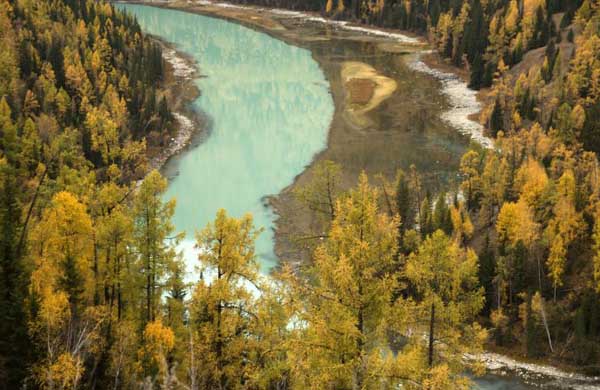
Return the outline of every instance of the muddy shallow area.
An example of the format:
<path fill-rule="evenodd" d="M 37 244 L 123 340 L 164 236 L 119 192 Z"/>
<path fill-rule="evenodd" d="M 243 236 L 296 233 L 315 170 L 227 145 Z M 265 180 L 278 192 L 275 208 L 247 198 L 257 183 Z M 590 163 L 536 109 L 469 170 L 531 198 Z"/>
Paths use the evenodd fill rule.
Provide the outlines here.
<path fill-rule="evenodd" d="M 423 177 L 427 188 L 434 192 L 455 182 L 460 158 L 469 145 L 470 138 L 462 134 L 441 118 L 449 107 L 448 99 L 440 91 L 440 82 L 427 74 L 413 69 L 414 51 L 421 49 L 412 44 L 403 44 L 386 38 L 356 33 L 325 24 L 295 19 L 279 21 L 287 29 L 284 36 L 293 43 L 310 49 L 327 76 L 336 107 L 329 134 L 328 148 L 316 157 L 314 161 L 331 160 L 342 165 L 342 186 L 350 187 L 363 169 L 373 178 L 380 173 L 392 180 L 398 168 L 406 170 L 414 164 Z M 313 232 L 317 222 L 295 199 L 294 190 L 311 180 L 314 164 L 298 176 L 294 183 L 271 201 L 280 217 L 277 222 L 276 239 L 276 252 L 282 261 L 300 261 L 308 255 L 296 241 L 297 237 Z M 355 74 L 348 76 L 349 71 Z"/>

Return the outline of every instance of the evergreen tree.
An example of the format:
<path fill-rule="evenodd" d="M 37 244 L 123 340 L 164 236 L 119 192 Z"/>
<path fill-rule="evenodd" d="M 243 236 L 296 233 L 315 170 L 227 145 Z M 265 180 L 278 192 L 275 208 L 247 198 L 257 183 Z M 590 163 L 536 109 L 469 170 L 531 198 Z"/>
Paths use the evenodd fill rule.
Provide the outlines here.
<path fill-rule="evenodd" d="M 397 175 L 396 194 L 396 203 L 397 211 L 401 221 L 400 232 L 401 234 L 413 227 L 415 220 L 415 212 L 416 207 L 413 193 L 412 195 L 409 182 L 404 172 L 400 170 Z"/>
<path fill-rule="evenodd" d="M 26 281 L 28 277 L 23 260 L 19 255 L 17 245 L 19 241 L 19 223 L 22 215 L 21 209 L 17 196 L 17 180 L 16 169 L 8 164 L 5 160 L 0 160 L 0 292 L 0 357 L 0 384 L 0 388 L 7 389 L 19 387 L 26 375 L 30 348 L 24 307 L 26 294 Z"/>
<path fill-rule="evenodd" d="M 442 192 L 439 195 L 435 205 L 432 218 L 433 224 L 433 229 L 436 230 L 440 229 L 449 236 L 452 232 L 452 223 L 450 215 L 450 210 L 447 203 L 446 194 Z"/>
<path fill-rule="evenodd" d="M 504 117 L 503 110 L 498 100 L 495 101 L 490 119 L 490 123 L 489 127 L 491 135 L 495 138 L 499 131 L 504 130 Z"/>
<path fill-rule="evenodd" d="M 470 73 L 470 78 L 468 86 L 473 89 L 478 90 L 482 87 L 482 85 L 484 74 L 484 65 L 481 54 L 477 53 L 475 57 L 471 66 Z"/>
<path fill-rule="evenodd" d="M 433 232 L 434 230 L 432 215 L 432 205 L 428 195 L 422 202 L 420 206 L 419 221 L 419 230 L 421 234 L 422 238 L 424 238 Z"/>
<path fill-rule="evenodd" d="M 166 190 L 167 182 L 157 171 L 152 171 L 145 179 L 140 186 L 133 205 L 134 225 L 133 237 L 139 245 L 139 265 L 140 274 L 143 278 L 142 284 L 144 292 L 144 302 L 142 306 L 144 310 L 143 321 L 144 327 L 147 323 L 156 321 L 163 291 L 162 281 L 175 257 L 175 245 L 177 241 L 170 243 L 166 240 L 173 240 L 172 236 L 174 228 L 171 222 L 175 207 L 175 199 L 164 203 L 161 197 Z"/>

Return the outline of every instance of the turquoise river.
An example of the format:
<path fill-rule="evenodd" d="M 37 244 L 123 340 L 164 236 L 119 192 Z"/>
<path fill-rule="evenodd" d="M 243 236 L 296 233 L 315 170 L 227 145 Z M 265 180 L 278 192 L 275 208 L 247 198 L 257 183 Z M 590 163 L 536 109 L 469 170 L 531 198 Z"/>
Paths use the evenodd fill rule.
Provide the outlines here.
<path fill-rule="evenodd" d="M 273 230 L 274 214 L 265 204 L 265 196 L 276 194 L 293 182 L 295 176 L 310 163 L 314 155 L 326 146 L 327 134 L 334 108 L 326 78 L 308 50 L 299 48 L 242 26 L 217 19 L 194 14 L 136 5 L 126 5 L 127 9 L 135 14 L 144 30 L 176 45 L 196 61 L 203 77 L 196 79 L 201 95 L 194 104 L 210 118 L 209 136 L 200 145 L 176 160 L 176 173 L 171 179 L 166 198 L 176 197 L 177 203 L 174 224 L 179 231 L 185 231 L 186 237 L 183 246 L 190 265 L 193 255 L 194 232 L 213 220 L 218 209 L 223 208 L 231 215 L 239 217 L 248 212 L 252 213 L 256 226 L 264 229 L 256 244 L 256 252 L 264 272 L 276 264 L 273 246 Z"/>

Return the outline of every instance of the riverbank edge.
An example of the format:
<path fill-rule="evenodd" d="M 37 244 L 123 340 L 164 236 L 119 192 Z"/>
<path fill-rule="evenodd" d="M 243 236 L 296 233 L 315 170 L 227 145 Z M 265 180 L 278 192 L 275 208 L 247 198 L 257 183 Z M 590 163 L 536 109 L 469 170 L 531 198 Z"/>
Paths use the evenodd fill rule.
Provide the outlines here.
<path fill-rule="evenodd" d="M 542 380 L 547 383 L 542 386 L 552 389 L 587 390 L 600 390 L 600 376 L 594 376 L 586 375 L 577 371 L 575 367 L 563 364 L 553 365 L 537 360 L 526 360 L 519 356 L 514 356 L 510 351 L 504 350 L 496 352 L 491 348 L 476 356 L 467 356 L 466 359 L 474 359 L 483 363 L 488 371 L 499 376 L 502 376 L 507 374 L 518 377 L 526 381 L 532 379 L 538 381 Z"/>
<path fill-rule="evenodd" d="M 575 371 L 569 372 L 575 367 L 565 366 L 553 366 L 523 361 L 516 355 L 506 355 L 488 351 L 476 358 L 483 361 L 488 370 L 493 373 L 504 372 L 509 372 L 522 377 L 522 371 L 555 379 L 575 380 L 581 382 L 586 382 L 586 387 L 576 387 L 583 389 L 600 389 L 596 384 L 600 381 L 600 377 L 586 376 Z M 297 42 L 281 33 L 287 30 L 280 30 L 263 25 L 252 20 L 250 15 L 245 19 L 216 12 L 202 4 L 176 2 L 172 3 L 157 3 L 147 0 L 131 0 L 126 3 L 149 5 L 160 8 L 170 9 L 213 17 L 236 23 L 268 35 L 292 45 L 299 46 Z M 451 73 L 464 82 L 468 82 L 466 74 L 464 70 L 448 64 L 435 53 L 431 52 L 423 55 L 422 61 L 433 70 L 444 73 Z M 267 201 L 277 215 L 282 195 L 291 192 L 296 185 L 299 177 L 305 172 L 319 162 L 324 151 L 321 151 L 314 156 L 310 164 L 306 166 L 305 170 L 297 175 L 292 183 L 282 190 L 279 194 L 267 197 Z M 477 93 L 477 101 L 482 104 L 485 100 L 485 93 Z M 398 30 L 380 30 L 385 32 L 404 33 Z M 469 118 L 475 123 L 478 113 Z M 331 138 L 328 131 L 327 147 L 329 147 Z M 168 157 L 172 157 L 185 149 L 185 147 Z M 278 229 L 277 221 L 275 221 L 275 235 Z M 425 43 L 426 39 L 422 37 L 418 37 Z M 256 11 L 264 10 L 264 6 Z M 335 106 L 336 110 L 342 108 Z M 190 82 L 193 84 L 193 77 Z M 319 59 L 315 59 L 319 64 Z"/>
<path fill-rule="evenodd" d="M 201 76 L 199 67 L 195 60 L 172 44 L 155 35 L 147 34 L 151 39 L 161 47 L 163 59 L 166 66 L 163 84 L 163 92 L 167 98 L 167 102 L 177 124 L 175 133 L 167 146 L 148 151 L 148 172 L 155 170 L 163 171 L 166 166 L 171 159 L 184 152 L 190 147 L 194 138 L 208 132 L 207 115 L 192 104 L 202 93 L 194 81 Z"/>

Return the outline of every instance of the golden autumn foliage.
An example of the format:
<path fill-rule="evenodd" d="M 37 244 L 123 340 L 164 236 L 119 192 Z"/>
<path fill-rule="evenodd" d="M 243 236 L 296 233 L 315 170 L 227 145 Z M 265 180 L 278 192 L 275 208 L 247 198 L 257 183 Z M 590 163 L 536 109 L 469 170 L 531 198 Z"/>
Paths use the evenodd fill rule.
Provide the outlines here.
<path fill-rule="evenodd" d="M 254 242 L 260 231 L 254 228 L 252 217 L 247 215 L 240 219 L 229 217 L 225 210 L 219 210 L 213 223 L 197 233 L 197 247 L 201 250 L 199 255 L 201 279 L 196 285 L 191 304 L 191 309 L 194 326 L 191 330 L 194 340 L 194 363 L 197 371 L 194 381 L 204 388 L 222 388 L 233 389 L 244 388 L 244 383 L 255 383 L 263 381 L 264 385 L 268 385 L 269 378 L 265 379 L 259 368 L 269 360 L 266 355 L 260 358 L 264 352 L 260 337 L 271 338 L 270 330 L 281 331 L 280 327 L 264 328 L 266 319 L 272 318 L 271 313 L 258 306 L 259 301 L 269 305 L 274 302 L 269 299 L 268 286 L 262 286 L 255 253 Z M 258 299 L 256 289 L 265 290 L 265 302 Z M 265 371 L 266 377 L 272 374 Z"/>
<path fill-rule="evenodd" d="M 156 320 L 148 323 L 144 329 L 143 336 L 144 342 L 142 347 L 138 353 L 138 370 L 144 378 L 148 376 L 157 377 L 164 382 L 169 370 L 167 359 L 168 355 L 174 347 L 175 341 L 175 337 L 173 331 L 168 327 L 164 326 L 160 320 Z"/>
<path fill-rule="evenodd" d="M 326 13 L 330 13 L 332 11 L 333 5 L 333 0 L 327 0 L 326 6 L 325 7 L 325 11 Z"/>
<path fill-rule="evenodd" d="M 470 150 L 461 157 L 460 171 L 463 176 L 461 187 L 466 198 L 466 204 L 468 208 L 475 206 L 481 194 L 482 187 L 481 178 L 479 174 L 479 168 L 481 164 L 481 156 L 475 151 Z"/>
<path fill-rule="evenodd" d="M 78 386 L 83 371 L 82 362 L 75 360 L 69 353 L 63 353 L 58 358 L 50 367 L 48 371 L 47 382 L 52 384 L 58 388 L 64 389 L 75 388 Z"/>
<path fill-rule="evenodd" d="M 139 281 L 144 291 L 144 322 L 152 322 L 157 319 L 160 305 L 161 297 L 164 290 L 162 280 L 167 273 L 171 264 L 176 259 L 175 248 L 180 235 L 175 234 L 173 238 L 169 239 L 174 232 L 174 227 L 171 220 L 175 210 L 175 199 L 164 202 L 161 198 L 167 187 L 167 180 L 162 177 L 158 171 L 154 170 L 148 174 L 139 187 L 133 203 L 133 238 L 138 244 L 138 263 L 139 271 L 143 279 Z"/>
<path fill-rule="evenodd" d="M 357 187 L 336 202 L 336 212 L 326 242 L 316 249 L 313 256 L 313 265 L 302 272 L 309 285 L 304 284 L 303 279 L 288 273 L 287 279 L 300 300 L 294 313 L 289 356 L 293 388 L 352 387 L 371 389 L 382 385 L 391 388 L 400 384 L 409 388 L 416 384 L 448 383 L 452 386 L 467 386 L 469 380 L 460 375 L 463 368 L 462 353 L 478 351 L 486 333 L 473 321 L 483 302 L 481 291 L 477 286 L 477 259 L 473 252 L 464 250 L 440 231 L 429 238 L 406 260 L 397 256 L 398 219 L 378 210 L 381 193 L 369 185 L 366 175 L 362 174 Z M 438 316 L 435 322 L 434 339 L 443 339 L 450 346 L 435 350 L 435 361 L 428 363 L 428 346 L 426 334 L 430 329 L 429 309 L 433 299 L 436 303 Z M 407 343 L 394 354 L 385 340 L 390 333 L 407 338 Z M 406 286 L 397 282 L 404 279 L 409 281 L 419 293 L 412 298 L 394 297 L 397 291 L 402 291 Z M 433 281 L 436 275 L 449 284 L 440 284 Z"/>
<path fill-rule="evenodd" d="M 487 335 L 485 331 L 475 320 L 484 303 L 483 291 L 477 278 L 478 262 L 476 254 L 470 249 L 462 248 L 439 230 L 425 240 L 416 252 L 412 253 L 407 260 L 405 274 L 418 293 L 417 305 L 418 319 L 425 325 L 428 332 L 428 363 L 431 370 L 430 375 L 434 378 L 441 374 L 438 370 L 438 366 L 446 366 L 454 374 L 462 372 L 464 362 L 462 356 L 466 353 L 475 353 L 480 350 Z M 452 381 L 457 387 L 466 381 L 461 375 L 451 375 L 445 380 Z M 436 340 L 444 340 L 443 344 L 436 348 Z"/>
<path fill-rule="evenodd" d="M 472 223 L 469 215 L 464 203 L 460 202 L 458 206 L 451 206 L 450 210 L 453 229 L 453 237 L 457 242 L 462 244 L 467 240 L 471 238 L 474 232 L 474 227 Z"/>
<path fill-rule="evenodd" d="M 67 192 L 60 192 L 52 199 L 52 204 L 45 212 L 33 235 L 36 245 L 32 248 L 32 252 L 36 257 L 36 269 L 32 275 L 32 290 L 43 297 L 54 292 L 66 293 L 68 298 L 73 301 L 89 298 L 84 295 L 91 281 L 92 241 L 92 223 L 84 206 L 71 194 Z M 62 275 L 68 271 L 75 273 L 79 279 L 77 286 L 61 286 Z"/>
<path fill-rule="evenodd" d="M 517 172 L 515 180 L 520 197 L 527 205 L 533 209 L 537 208 L 540 204 L 548 183 L 548 178 L 545 170 L 540 163 L 534 160 L 530 160 L 521 166 Z"/>
<path fill-rule="evenodd" d="M 582 214 L 576 210 L 575 200 L 576 185 L 575 178 L 572 171 L 565 171 L 558 181 L 556 190 L 556 195 L 557 199 L 553 210 L 554 218 L 550 220 L 546 232 L 547 238 L 550 243 L 550 253 L 548 259 L 548 265 L 550 277 L 555 287 L 563 285 L 563 277 L 565 270 L 569 246 L 582 234 L 585 228 Z"/>
<path fill-rule="evenodd" d="M 319 246 L 314 253 L 314 265 L 309 272 L 313 285 L 307 289 L 297 282 L 296 288 L 306 297 L 298 314 L 297 328 L 292 337 L 292 373 L 295 379 L 294 387 L 299 389 L 323 386 L 372 386 L 372 373 L 385 371 L 381 357 L 391 353 L 381 341 L 385 334 L 386 320 L 391 313 L 390 299 L 396 282 L 391 275 L 397 243 L 396 236 L 398 221 L 378 211 L 377 202 L 378 194 L 368 183 L 366 175 L 361 174 L 358 187 L 336 203 L 335 214 L 326 244 Z"/>
<path fill-rule="evenodd" d="M 107 111 L 93 108 L 87 113 L 85 123 L 91 134 L 92 142 L 92 149 L 101 153 L 103 159 L 105 163 L 112 163 L 119 155 L 120 150 L 119 135 L 117 131 L 117 124 L 112 120 L 110 115 Z"/>
<path fill-rule="evenodd" d="M 534 219 L 532 210 L 525 201 L 521 200 L 515 203 L 504 203 L 499 213 L 496 226 L 500 239 L 505 241 L 514 246 L 520 240 L 527 246 L 531 245 L 539 236 L 539 226 Z"/>

